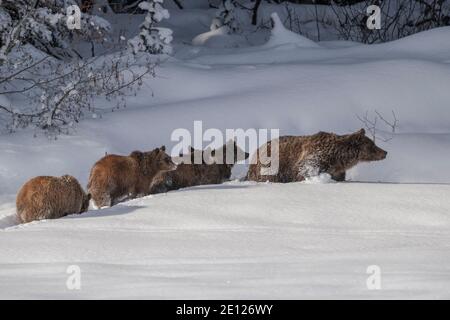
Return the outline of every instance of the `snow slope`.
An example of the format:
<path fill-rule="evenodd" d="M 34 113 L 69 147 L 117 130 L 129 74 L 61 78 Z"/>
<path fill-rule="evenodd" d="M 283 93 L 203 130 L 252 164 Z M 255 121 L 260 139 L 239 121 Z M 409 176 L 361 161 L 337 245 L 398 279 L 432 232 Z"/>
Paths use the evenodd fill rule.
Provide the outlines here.
<path fill-rule="evenodd" d="M 272 34 L 272 45 L 228 49 L 193 46 L 186 40 L 208 30 L 209 11 L 194 9 L 175 13 L 169 24 L 181 33 L 175 44 L 175 55 L 158 68 L 156 78 L 146 80 L 142 91 L 135 97 L 128 97 L 128 108 L 111 113 L 108 102 L 99 100 L 96 105 L 104 109 L 103 116 L 81 122 L 72 135 L 50 140 L 27 130 L 0 137 L 0 297 L 81 298 L 351 298 L 449 298 L 449 232 L 450 134 L 450 42 L 450 28 L 435 29 L 390 43 L 368 46 L 345 42 L 323 42 L 316 46 L 301 47 L 284 42 L 283 30 Z M 348 173 L 349 183 L 284 185 L 237 183 L 184 190 L 133 201 L 108 209 L 62 219 L 15 226 L 14 201 L 16 192 L 25 181 L 34 176 L 72 174 L 85 186 L 90 168 L 105 152 L 126 154 L 135 149 L 147 150 L 165 144 L 171 147 L 170 134 L 177 128 L 192 129 L 194 120 L 202 120 L 205 128 L 279 128 L 282 134 L 311 134 L 320 130 L 347 133 L 362 127 L 355 115 L 373 114 L 374 109 L 387 116 L 394 110 L 400 122 L 392 141 L 377 143 L 389 152 L 387 160 L 357 166 Z M 83 273 L 82 291 L 69 291 L 65 289 L 66 266 L 79 263 Z M 365 285 L 367 265 L 380 265 L 383 275 L 383 291 L 368 291 Z M 203 31 L 194 21 L 205 21 Z"/>
<path fill-rule="evenodd" d="M 263 299 L 328 298 L 450 298 L 450 205 L 448 185 L 365 184 L 357 183 L 319 184 L 266 184 L 229 183 L 219 186 L 203 186 L 135 200 L 112 208 L 57 220 L 40 222 L 11 228 L 0 232 L 0 298 L 161 298 L 222 299 L 259 298 Z M 65 285 L 67 279 L 66 268 L 75 264 L 81 267 L 81 291 L 68 291 Z M 381 267 L 381 291 L 367 290 L 366 271 L 371 264 Z"/>

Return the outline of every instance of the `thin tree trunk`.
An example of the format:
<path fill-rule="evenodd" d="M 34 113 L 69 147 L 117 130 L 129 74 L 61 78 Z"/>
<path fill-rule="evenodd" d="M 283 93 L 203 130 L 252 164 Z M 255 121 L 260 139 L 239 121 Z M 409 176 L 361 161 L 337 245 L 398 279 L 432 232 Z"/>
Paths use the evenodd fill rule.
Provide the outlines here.
<path fill-rule="evenodd" d="M 253 9 L 252 19 L 252 23 L 253 25 L 257 25 L 258 19 L 258 15 L 257 13 L 262 1 L 263 0 L 256 0 L 255 5 Z"/>
<path fill-rule="evenodd" d="M 319 25 L 318 10 L 316 0 L 313 0 L 314 4 L 316 20 L 317 35 L 318 41 L 322 40 L 320 38 L 320 29 Z"/>

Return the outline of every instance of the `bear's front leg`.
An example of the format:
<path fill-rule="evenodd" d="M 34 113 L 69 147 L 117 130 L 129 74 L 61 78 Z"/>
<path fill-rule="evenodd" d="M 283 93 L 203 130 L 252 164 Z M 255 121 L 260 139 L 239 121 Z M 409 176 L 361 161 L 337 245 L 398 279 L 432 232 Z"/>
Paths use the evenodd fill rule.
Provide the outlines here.
<path fill-rule="evenodd" d="M 336 173 L 331 175 L 332 179 L 338 182 L 340 182 L 345 181 L 346 177 L 346 172 L 344 171 L 340 173 Z"/>
<path fill-rule="evenodd" d="M 319 161 L 315 158 L 309 158 L 301 160 L 297 164 L 297 170 L 296 181 L 302 181 L 306 179 L 314 176 L 318 176 L 321 172 L 321 167 Z"/>
<path fill-rule="evenodd" d="M 153 194 L 164 193 L 168 192 L 170 187 L 172 186 L 172 180 L 170 176 L 168 175 L 160 175 L 154 179 L 150 186 L 149 194 Z"/>

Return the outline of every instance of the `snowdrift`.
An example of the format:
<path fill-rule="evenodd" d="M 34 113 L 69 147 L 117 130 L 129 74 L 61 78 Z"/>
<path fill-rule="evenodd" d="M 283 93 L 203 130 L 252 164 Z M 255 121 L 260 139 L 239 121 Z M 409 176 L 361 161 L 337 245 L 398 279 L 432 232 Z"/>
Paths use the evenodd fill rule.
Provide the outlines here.
<path fill-rule="evenodd" d="M 447 247 L 450 240 L 449 186 L 347 183 L 327 184 L 305 184 L 301 183 L 264 185 L 233 183 L 217 186 L 203 186 L 131 201 L 113 208 L 10 228 L 0 232 L 0 298 L 68 298 L 251 299 L 348 298 L 449 298 L 450 260 Z M 372 265 L 380 266 L 382 274 L 382 290 L 367 290 L 367 268 Z M 66 290 L 67 268 L 77 264 L 81 270 L 81 290 Z"/>
<path fill-rule="evenodd" d="M 268 41 L 264 46 L 269 48 L 278 46 L 283 45 L 295 46 L 302 48 L 317 48 L 320 46 L 313 41 L 308 39 L 305 37 L 293 32 L 286 29 L 280 19 L 277 13 L 272 13 L 271 18 L 273 26 L 270 37 Z"/>

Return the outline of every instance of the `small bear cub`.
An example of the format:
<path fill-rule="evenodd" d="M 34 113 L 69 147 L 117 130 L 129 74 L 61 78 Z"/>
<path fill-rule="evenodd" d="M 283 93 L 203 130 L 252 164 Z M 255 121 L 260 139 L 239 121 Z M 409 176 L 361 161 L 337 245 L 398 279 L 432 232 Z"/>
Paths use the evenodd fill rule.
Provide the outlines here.
<path fill-rule="evenodd" d="M 111 154 L 104 157 L 95 163 L 91 171 L 88 184 L 88 191 L 92 196 L 94 204 L 97 208 L 110 207 L 126 199 L 131 199 L 149 194 L 151 184 L 153 179 L 158 173 L 173 170 L 177 167 L 172 161 L 170 156 L 165 153 L 165 146 L 153 150 L 148 152 L 134 151 L 129 156 L 123 156 Z"/>
<path fill-rule="evenodd" d="M 17 217 L 21 223 L 27 223 L 35 220 L 50 219 L 56 219 L 71 214 L 78 214 L 87 211 L 89 206 L 90 195 L 85 193 L 76 178 L 69 175 L 65 175 L 61 177 L 43 176 L 35 177 L 24 184 L 18 193 L 16 201 Z"/>

